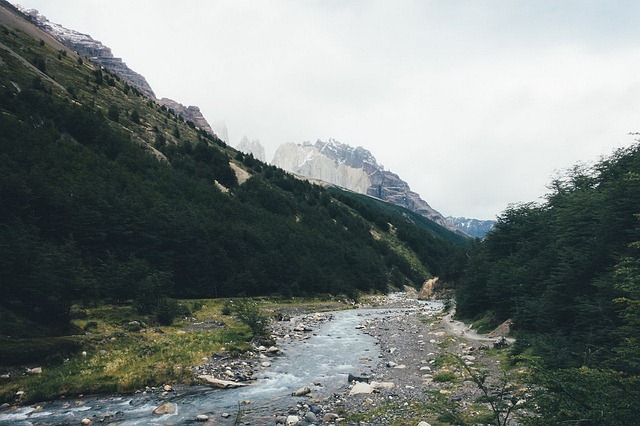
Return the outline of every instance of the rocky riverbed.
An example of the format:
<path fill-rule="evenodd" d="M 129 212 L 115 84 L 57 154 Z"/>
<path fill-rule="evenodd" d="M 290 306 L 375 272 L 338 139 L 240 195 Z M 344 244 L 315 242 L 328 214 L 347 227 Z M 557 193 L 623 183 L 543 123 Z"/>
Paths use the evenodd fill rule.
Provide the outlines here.
<path fill-rule="evenodd" d="M 271 424 L 301 425 L 322 424 L 367 425 L 387 425 L 392 423 L 425 426 L 434 423 L 435 414 L 416 417 L 416 404 L 426 403 L 437 393 L 468 407 L 480 395 L 480 391 L 471 381 L 455 386 L 448 380 L 442 380 L 442 373 L 459 373 L 462 367 L 440 362 L 438 358 L 456 356 L 472 370 L 481 365 L 482 369 L 497 371 L 500 362 L 485 354 L 498 339 L 482 337 L 470 339 L 460 331 L 461 323 L 452 326 L 453 320 L 442 312 L 442 306 L 424 303 L 400 293 L 375 299 L 378 314 L 360 314 L 362 322 L 353 329 L 354 333 L 363 333 L 374 337 L 380 350 L 379 355 L 361 358 L 363 368 L 346 376 L 338 391 L 328 397 L 317 395 L 316 390 L 324 384 L 320 382 L 311 383 L 293 392 L 299 401 L 286 410 L 273 413 Z M 273 337 L 277 345 L 271 348 L 261 347 L 253 355 L 251 360 L 239 361 L 242 376 L 256 377 L 261 369 L 268 369 L 271 363 L 268 358 L 279 355 L 279 346 L 286 347 L 311 338 L 319 325 L 332 319 L 331 314 L 298 315 L 290 320 L 274 324 Z M 218 376 L 230 378 L 234 375 L 224 363 L 220 366 L 216 360 L 197 369 L 217 372 Z M 253 367 L 247 373 L 247 364 Z"/>
<path fill-rule="evenodd" d="M 425 410 L 424 405 L 437 395 L 469 407 L 480 394 L 475 385 L 461 379 L 462 361 L 469 369 L 478 366 L 495 371 L 500 366 L 486 351 L 494 342 L 484 339 L 469 339 L 451 319 L 442 312 L 442 304 L 421 302 L 400 293 L 369 299 L 369 308 L 337 313 L 295 313 L 272 323 L 271 339 L 254 342 L 254 350 L 240 355 L 222 351 L 205 358 L 193 371 L 206 384 L 219 388 L 243 388 L 239 389 L 214 391 L 182 386 L 165 386 L 141 390 L 135 398 L 102 396 L 98 401 L 77 401 L 80 407 L 87 406 L 86 419 L 92 423 L 119 424 L 183 424 L 198 423 L 221 425 L 241 424 L 252 425 L 279 424 L 294 425 L 329 424 L 356 425 L 436 425 L 436 415 Z M 78 413 L 66 412 L 68 423 L 47 422 L 45 413 L 73 409 L 65 403 L 59 407 L 55 406 L 27 407 L 14 411 L 9 406 L 0 411 L 31 422 L 22 424 L 79 424 Z M 225 403 L 215 404 L 224 397 L 237 402 L 237 407 Z M 327 363 L 333 371 L 318 369 L 314 363 Z M 272 397 L 264 393 L 275 388 L 273 403 L 264 403 Z M 332 364 L 332 357 L 337 359 L 350 352 L 350 357 Z M 288 374 L 290 368 L 298 372 L 296 378 Z M 348 322 L 335 317 L 345 318 L 342 314 L 348 314 Z M 140 413 L 126 414 L 131 409 Z"/>

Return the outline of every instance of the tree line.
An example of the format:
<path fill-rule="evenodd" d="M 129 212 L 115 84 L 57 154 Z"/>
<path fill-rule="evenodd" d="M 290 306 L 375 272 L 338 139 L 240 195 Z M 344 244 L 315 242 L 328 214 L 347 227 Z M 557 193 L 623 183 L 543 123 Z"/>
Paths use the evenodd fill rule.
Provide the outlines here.
<path fill-rule="evenodd" d="M 542 366 L 538 379 L 548 392 L 539 404 L 545 420 L 552 423 L 625 425 L 636 424 L 639 411 L 636 404 L 640 397 L 640 228 L 640 145 L 619 150 L 591 166 L 578 165 L 552 181 L 544 202 L 512 205 L 500 216 L 495 228 L 484 240 L 475 242 L 457 292 L 457 315 L 462 318 L 480 320 L 495 325 L 511 317 L 517 338 L 513 353 L 537 356 Z"/>

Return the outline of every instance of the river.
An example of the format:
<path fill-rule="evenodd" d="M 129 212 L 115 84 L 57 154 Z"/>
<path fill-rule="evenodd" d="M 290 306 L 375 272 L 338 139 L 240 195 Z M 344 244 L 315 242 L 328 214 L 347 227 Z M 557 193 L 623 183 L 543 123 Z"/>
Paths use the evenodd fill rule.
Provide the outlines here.
<path fill-rule="evenodd" d="M 70 399 L 39 404 L 43 408 L 35 411 L 35 406 L 23 407 L 0 415 L 0 425 L 79 425 L 83 418 L 92 419 L 96 425 L 105 417 L 104 424 L 131 425 L 170 425 L 195 424 L 195 417 L 200 414 L 208 415 L 218 425 L 234 424 L 237 417 L 249 424 L 263 424 L 274 423 L 274 413 L 284 413 L 299 402 L 307 402 L 307 398 L 290 396 L 293 391 L 305 386 L 310 387 L 316 401 L 329 397 L 347 383 L 348 374 L 369 374 L 376 364 L 380 354 L 374 338 L 357 330 L 357 326 L 367 318 L 397 314 L 399 309 L 356 309 L 332 313 L 333 319 L 321 325 L 311 338 L 282 346 L 284 354 L 272 359 L 272 364 L 250 387 L 222 390 L 205 387 L 178 387 L 166 397 L 156 394 L 141 394 L 118 396 L 111 395 Z M 151 411 L 164 401 L 175 402 L 179 408 L 175 414 L 159 416 L 154 416 Z M 228 418 L 221 417 L 222 413 L 230 413 Z"/>

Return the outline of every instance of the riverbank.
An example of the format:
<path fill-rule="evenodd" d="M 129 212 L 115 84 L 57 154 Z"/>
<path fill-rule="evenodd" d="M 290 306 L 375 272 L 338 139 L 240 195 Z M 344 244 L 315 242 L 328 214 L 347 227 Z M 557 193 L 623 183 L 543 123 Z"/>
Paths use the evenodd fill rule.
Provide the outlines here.
<path fill-rule="evenodd" d="M 477 402 L 483 395 L 482 390 L 470 379 L 470 375 L 480 371 L 489 373 L 487 383 L 500 379 L 502 364 L 506 364 L 506 351 L 493 348 L 493 344 L 500 339 L 460 331 L 464 323 L 456 322 L 438 306 L 407 298 L 405 294 L 397 293 L 385 298 L 376 299 L 377 308 L 385 312 L 385 316 L 362 316 L 362 321 L 353 332 L 362 332 L 375 338 L 380 351 L 379 355 L 365 360 L 365 370 L 352 372 L 351 382 L 346 382 L 330 399 L 301 398 L 300 403 L 289 411 L 301 419 L 310 408 L 316 408 L 320 414 L 330 413 L 328 419 L 337 416 L 339 423 L 350 425 L 449 425 L 446 420 L 463 419 L 470 424 L 492 422 L 495 414 L 486 405 Z M 278 413 L 280 419 L 286 418 L 285 413 Z"/>
<path fill-rule="evenodd" d="M 256 342 L 247 350 L 240 350 L 239 343 L 221 340 L 206 355 L 192 354 L 195 376 L 208 376 L 225 384 L 234 383 L 239 386 L 254 383 L 243 390 L 216 390 L 165 383 L 138 388 L 135 397 L 123 397 L 127 410 L 141 410 L 142 423 L 184 424 L 171 414 L 164 419 L 152 417 L 151 411 L 162 402 L 176 402 L 183 420 L 187 409 L 200 410 L 189 414 L 192 422 L 198 414 L 210 418 L 210 424 L 288 424 L 416 425 L 421 421 L 434 425 L 444 425 L 442 414 L 459 415 L 477 423 L 487 422 L 491 413 L 484 405 L 476 402 L 482 391 L 468 379 L 477 366 L 497 376 L 505 354 L 491 347 L 491 342 L 465 339 L 437 304 L 420 302 L 403 294 L 368 297 L 364 306 L 376 306 L 376 309 L 355 310 L 348 330 L 342 332 L 340 351 L 348 353 L 356 349 L 344 337 L 353 338 L 354 345 L 363 336 L 370 340 L 371 349 L 365 349 L 357 358 L 338 365 L 338 371 L 301 380 L 299 389 L 288 390 L 287 396 L 271 410 L 256 412 L 258 401 L 254 401 L 251 392 L 259 392 L 264 380 L 271 380 L 271 387 L 284 387 L 280 381 L 288 381 L 286 364 L 293 362 L 305 374 L 323 360 L 312 358 L 316 351 L 323 351 L 336 342 L 326 328 L 334 324 L 334 314 L 314 311 L 341 308 L 354 308 L 350 304 L 330 302 L 294 303 L 286 305 L 269 302 L 262 305 L 272 316 L 271 342 Z M 177 336 L 191 336 L 196 339 L 228 329 L 224 316 L 218 316 L 221 306 L 202 306 L 199 315 L 164 333 L 166 339 L 156 343 L 165 345 Z M 97 422 L 111 419 L 126 423 L 126 411 L 118 406 L 119 396 L 107 396 L 98 400 L 68 398 L 69 402 L 45 406 L 44 410 L 71 410 L 78 407 L 103 406 L 90 420 Z M 3 414 L 14 412 L 17 418 L 34 419 L 44 409 L 36 405 L 21 408 L 5 406 L 0 411 L 0 425 Z M 207 405 L 206 400 L 225 397 L 238 398 L 237 408 L 219 410 Z M 304 345 L 316 347 L 301 358 L 291 359 Z M 202 400 L 202 409 L 189 400 L 195 397 Z"/>

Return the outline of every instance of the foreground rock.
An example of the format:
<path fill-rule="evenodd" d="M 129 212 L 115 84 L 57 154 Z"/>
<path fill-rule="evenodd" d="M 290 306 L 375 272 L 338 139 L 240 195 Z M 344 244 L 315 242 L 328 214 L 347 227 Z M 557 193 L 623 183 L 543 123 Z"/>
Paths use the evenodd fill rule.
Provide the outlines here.
<path fill-rule="evenodd" d="M 177 404 L 170 402 L 164 402 L 159 406 L 154 409 L 153 412 L 154 415 L 162 415 L 175 414 L 177 411 Z"/>

